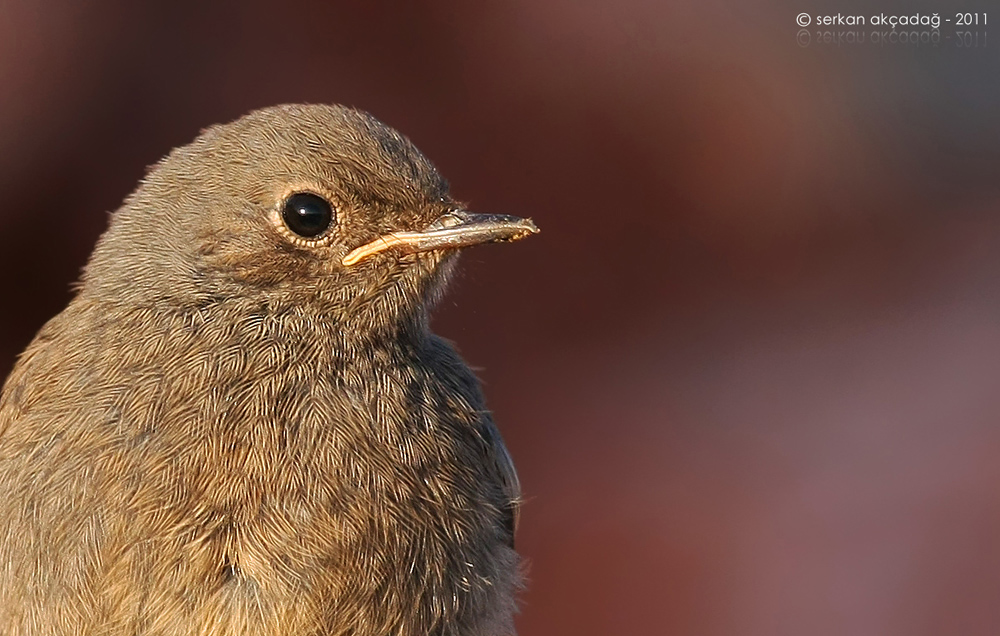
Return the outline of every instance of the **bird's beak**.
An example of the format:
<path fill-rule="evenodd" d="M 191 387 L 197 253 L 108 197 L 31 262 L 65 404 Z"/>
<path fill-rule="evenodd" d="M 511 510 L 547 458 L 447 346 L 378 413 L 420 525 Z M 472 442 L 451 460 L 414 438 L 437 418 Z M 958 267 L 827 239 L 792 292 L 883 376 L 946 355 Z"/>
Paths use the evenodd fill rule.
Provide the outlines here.
<path fill-rule="evenodd" d="M 373 254 L 392 248 L 397 248 L 406 253 L 413 253 L 439 249 L 454 249 L 482 243 L 515 241 L 540 231 L 531 220 L 507 215 L 477 214 L 458 210 L 445 213 L 422 231 L 412 232 L 395 232 L 384 235 L 353 250 L 344 257 L 342 263 L 346 266 L 352 265 Z"/>

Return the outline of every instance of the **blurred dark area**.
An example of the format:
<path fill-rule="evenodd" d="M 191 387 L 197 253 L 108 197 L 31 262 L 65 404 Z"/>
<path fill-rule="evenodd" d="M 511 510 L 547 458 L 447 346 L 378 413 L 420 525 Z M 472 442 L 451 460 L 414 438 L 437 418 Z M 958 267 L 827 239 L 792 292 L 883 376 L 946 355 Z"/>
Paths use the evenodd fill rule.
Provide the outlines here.
<path fill-rule="evenodd" d="M 656 635 L 997 634 L 1000 630 L 1000 62 L 986 26 L 956 27 L 955 12 L 987 12 L 987 4 L 893 3 L 863 10 L 864 15 L 937 11 L 942 19 L 937 41 L 881 37 L 875 27 L 809 27 L 803 37 L 795 17 L 853 11 L 834 2 L 552 1 L 390 3 L 262 2 L 211 4 L 0 0 L 0 375 L 44 322 L 60 310 L 107 219 L 152 163 L 208 126 L 284 101 L 341 103 L 365 109 L 410 137 L 447 175 L 457 196 L 475 210 L 533 216 L 543 234 L 513 246 L 473 249 L 434 323 L 480 371 L 490 403 L 520 471 L 527 497 L 518 543 L 532 565 L 518 626 L 522 635 Z"/>

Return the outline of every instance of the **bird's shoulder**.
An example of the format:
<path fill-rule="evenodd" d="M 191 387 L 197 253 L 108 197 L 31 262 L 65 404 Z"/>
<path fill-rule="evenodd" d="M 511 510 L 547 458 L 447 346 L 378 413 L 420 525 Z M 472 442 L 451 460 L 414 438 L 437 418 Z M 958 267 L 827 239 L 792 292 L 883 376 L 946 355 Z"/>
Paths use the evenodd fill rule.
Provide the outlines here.
<path fill-rule="evenodd" d="M 504 530 L 512 547 L 519 520 L 522 497 L 521 484 L 514 463 L 491 413 L 487 408 L 479 379 L 449 340 L 433 334 L 428 342 L 428 350 L 436 372 L 442 380 L 442 385 L 449 386 L 467 397 L 476 405 L 474 426 L 481 443 L 483 464 L 492 470 L 495 483 L 499 484 L 502 502 Z"/>

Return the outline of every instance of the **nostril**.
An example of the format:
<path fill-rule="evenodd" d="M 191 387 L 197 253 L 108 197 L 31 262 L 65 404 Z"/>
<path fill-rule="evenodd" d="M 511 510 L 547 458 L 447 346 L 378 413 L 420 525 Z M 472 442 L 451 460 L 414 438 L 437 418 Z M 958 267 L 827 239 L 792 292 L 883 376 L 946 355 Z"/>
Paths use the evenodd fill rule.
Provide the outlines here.
<path fill-rule="evenodd" d="M 445 229 L 459 225 L 463 222 L 463 218 L 457 213 L 446 213 L 437 219 L 427 227 L 427 230 Z"/>

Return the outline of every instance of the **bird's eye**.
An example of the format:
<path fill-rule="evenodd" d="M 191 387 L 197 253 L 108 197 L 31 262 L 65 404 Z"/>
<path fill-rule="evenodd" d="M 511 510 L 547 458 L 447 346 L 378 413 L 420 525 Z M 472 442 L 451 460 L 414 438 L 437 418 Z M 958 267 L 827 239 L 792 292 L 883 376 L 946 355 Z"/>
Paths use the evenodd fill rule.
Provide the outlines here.
<path fill-rule="evenodd" d="M 334 221 L 334 214 L 329 202 L 322 197 L 311 193 L 306 192 L 294 194 L 287 199 L 282 210 L 281 216 L 287 228 L 297 235 L 306 238 L 314 238 L 324 233 Z"/>

